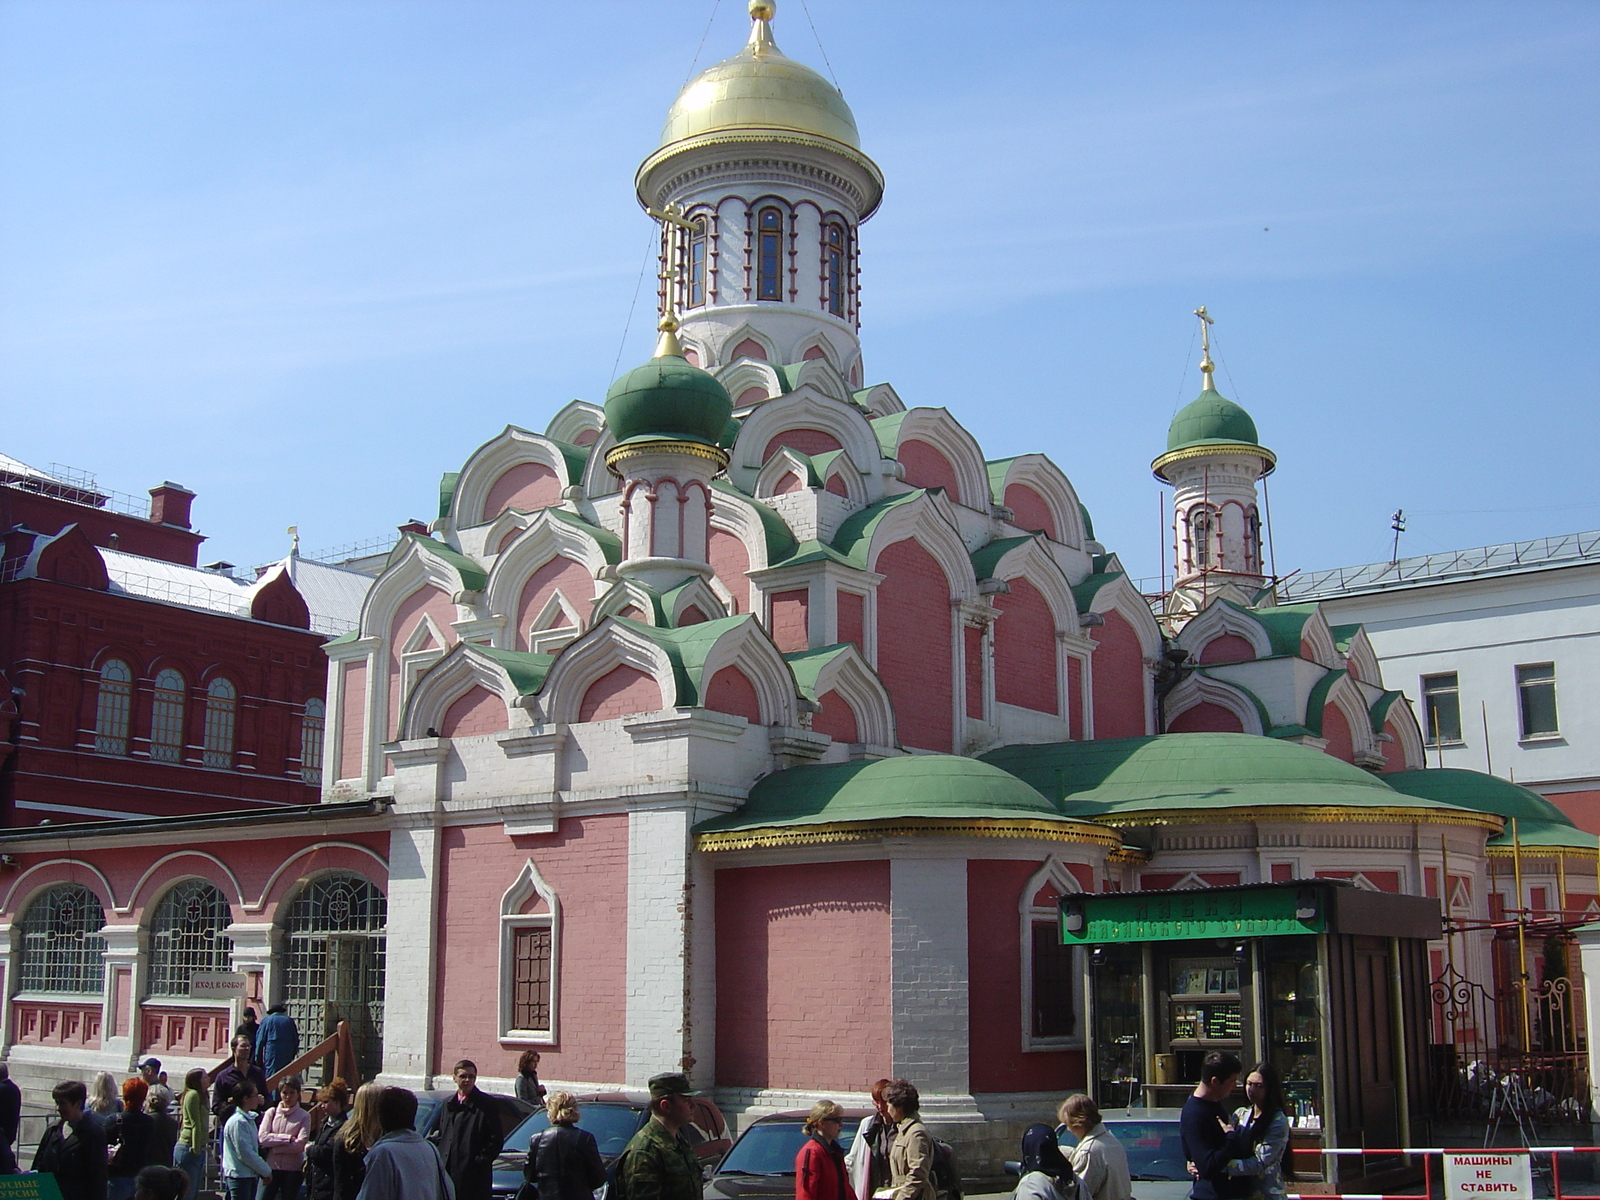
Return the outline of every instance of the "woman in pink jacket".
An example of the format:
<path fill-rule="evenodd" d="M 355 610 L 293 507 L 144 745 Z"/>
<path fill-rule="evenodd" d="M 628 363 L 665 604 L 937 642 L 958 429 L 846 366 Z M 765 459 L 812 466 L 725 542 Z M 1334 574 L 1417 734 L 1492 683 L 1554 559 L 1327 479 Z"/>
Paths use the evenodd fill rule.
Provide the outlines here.
<path fill-rule="evenodd" d="M 303 1178 L 305 1153 L 309 1138 L 310 1113 L 301 1107 L 301 1080 L 295 1076 L 287 1079 L 280 1085 L 280 1101 L 263 1115 L 259 1129 L 259 1146 L 271 1169 L 271 1178 L 262 1191 L 259 1200 L 297 1200 Z"/>

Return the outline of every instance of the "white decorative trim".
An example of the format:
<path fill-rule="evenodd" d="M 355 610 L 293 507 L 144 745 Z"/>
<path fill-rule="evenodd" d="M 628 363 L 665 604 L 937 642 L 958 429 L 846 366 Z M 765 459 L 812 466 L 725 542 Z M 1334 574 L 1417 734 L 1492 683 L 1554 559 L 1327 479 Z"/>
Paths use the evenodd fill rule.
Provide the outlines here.
<path fill-rule="evenodd" d="M 836 691 L 850 707 L 856 718 L 858 744 L 885 746 L 895 744 L 896 719 L 891 697 L 878 675 L 854 644 L 849 644 L 845 650 L 833 658 L 819 671 L 815 688 L 819 700 L 831 691 Z"/>
<path fill-rule="evenodd" d="M 499 996 L 498 1028 L 500 1040 L 542 1045 L 554 1045 L 559 1041 L 560 954 L 561 913 L 559 897 L 529 857 L 516 879 L 502 896 L 500 915 Z M 541 1030 L 524 1030 L 513 1027 L 515 971 L 515 935 L 518 930 L 541 927 L 550 928 L 549 1026 Z M 521 910 L 535 894 L 543 900 L 549 912 L 540 914 L 525 914 Z"/>
<path fill-rule="evenodd" d="M 1041 1037 L 1033 1035 L 1032 984 L 1033 980 L 1032 941 L 1033 925 L 1045 920 L 1054 925 L 1061 919 L 1056 907 L 1034 907 L 1033 898 L 1047 883 L 1059 893 L 1081 894 L 1084 889 L 1076 877 L 1058 856 L 1052 855 L 1028 880 L 1019 899 L 1020 951 L 1021 1048 L 1024 1053 L 1084 1047 L 1084 1027 L 1087 1016 L 1081 984 L 1085 976 L 1081 959 L 1083 951 L 1075 946 L 1073 951 L 1074 1009 L 1074 1034 L 1063 1037 Z"/>
<path fill-rule="evenodd" d="M 426 730 L 439 727 L 451 705 L 474 687 L 480 687 L 500 697 L 507 710 L 507 728 L 522 728 L 533 724 L 526 710 L 518 704 L 519 696 L 504 668 L 475 644 L 461 642 L 424 673 L 403 703 L 396 741 L 409 741 L 428 737 Z"/>
<path fill-rule="evenodd" d="M 1249 698 L 1225 682 L 1202 674 L 1189 673 L 1165 698 L 1165 727 L 1169 729 L 1178 718 L 1186 712 L 1204 703 L 1217 704 L 1240 719 L 1242 732 L 1257 735 L 1265 734 L 1259 711 Z"/>
<path fill-rule="evenodd" d="M 592 685 L 617 666 L 626 665 L 651 676 L 659 688 L 662 710 L 676 706 L 677 690 L 672 665 L 665 652 L 652 640 L 627 628 L 611 618 L 607 618 L 568 646 L 556 661 L 538 694 L 539 715 L 544 721 L 571 724 L 577 723 L 584 696 Z"/>
<path fill-rule="evenodd" d="M 787 430 L 803 428 L 816 429 L 831 435 L 856 463 L 877 463 L 883 456 L 876 437 L 866 417 L 858 408 L 823 395 L 817 388 L 800 387 L 787 394 L 770 400 L 756 408 L 744 421 L 732 451 L 729 472 L 730 479 L 743 490 L 752 491 L 762 464 L 761 456 L 770 442 Z"/>
<path fill-rule="evenodd" d="M 877 559 L 891 545 L 909 538 L 914 539 L 937 560 L 945 572 L 953 601 L 977 601 L 978 593 L 970 556 L 960 535 L 951 500 L 937 492 L 924 492 L 917 499 L 891 509 L 875 527 L 866 559 L 869 570 L 877 571 Z"/>
<path fill-rule="evenodd" d="M 593 581 L 607 568 L 607 561 L 599 542 L 583 530 L 542 510 L 527 521 L 524 532 L 494 559 L 484 590 L 484 605 L 488 611 L 514 617 L 525 587 L 534 574 L 556 558 L 565 558 L 584 568 Z M 511 632 L 514 639 L 527 631 L 519 629 Z M 578 613 L 573 611 L 574 624 L 582 624 Z M 515 645 L 502 648 L 518 649 Z"/>
<path fill-rule="evenodd" d="M 601 430 L 604 426 L 604 412 L 601 407 L 581 400 L 573 400 L 556 413 L 547 425 L 544 436 L 573 445 L 579 445 L 578 439 L 584 432 Z"/>
<path fill-rule="evenodd" d="M 326 849 L 346 849 L 356 851 L 367 856 L 383 868 L 384 883 L 380 885 L 376 880 L 364 875 L 366 879 L 387 896 L 389 890 L 388 883 L 389 864 L 385 858 L 370 848 L 358 843 L 339 841 L 322 841 L 306 846 L 289 855 L 269 877 L 257 900 L 244 906 L 247 911 L 259 913 L 265 909 L 274 887 L 281 876 L 299 859 Z M 321 869 L 297 881 L 302 886 L 322 876 L 351 870 L 340 866 Z"/>
<path fill-rule="evenodd" d="M 118 905 L 115 910 L 120 916 L 130 912 L 137 906 L 140 893 L 147 883 L 163 865 L 177 859 L 187 857 L 197 857 L 212 863 L 225 875 L 232 889 L 232 895 L 228 897 L 230 904 L 245 905 L 245 898 L 237 876 L 222 860 L 213 855 L 198 849 L 184 849 L 166 855 L 155 861 L 140 877 L 130 892 L 126 905 Z M 178 883 L 190 878 L 196 878 L 215 885 L 215 881 L 205 876 L 191 872 L 177 875 L 161 882 L 162 894 Z"/>
<path fill-rule="evenodd" d="M 1087 536 L 1082 515 L 1082 505 L 1066 474 L 1044 454 L 1030 453 L 1013 459 L 999 488 L 1000 495 L 992 497 L 994 504 L 1005 505 L 1005 489 L 1014 484 L 1026 486 L 1039 495 L 1049 510 L 1056 527 L 1056 541 L 1075 549 L 1083 549 Z"/>
<path fill-rule="evenodd" d="M 881 383 L 862 390 L 863 394 L 856 399 L 866 407 L 874 418 L 892 415 L 908 410 L 891 384 Z"/>
<path fill-rule="evenodd" d="M 896 436 L 895 458 L 900 459 L 901 448 L 907 440 L 919 440 L 939 451 L 951 466 L 960 492 L 959 504 L 988 514 L 992 506 L 991 489 L 985 460 L 976 440 L 945 408 L 916 407 L 908 411 L 898 428 Z"/>
<path fill-rule="evenodd" d="M 546 437 L 508 424 L 498 435 L 478 448 L 463 467 L 452 496 L 449 517 L 456 529 L 466 529 L 492 522 L 499 514 L 486 514 L 484 507 L 494 486 L 507 471 L 524 464 L 541 465 L 552 471 L 558 482 L 558 491 L 564 491 L 568 485 L 567 462 L 559 447 Z"/>
<path fill-rule="evenodd" d="M 1213 598 L 1209 604 L 1185 624 L 1175 640 L 1179 646 L 1190 652 L 1190 661 L 1198 663 L 1205 646 L 1218 637 L 1230 634 L 1241 638 L 1249 643 L 1256 659 L 1272 656 L 1273 651 L 1269 636 L 1261 623 L 1221 598 Z"/>
<path fill-rule="evenodd" d="M 700 689 L 708 689 L 717 672 L 732 665 L 742 672 L 751 683 L 757 695 L 761 725 L 798 726 L 798 699 L 792 672 L 759 620 L 752 618 L 738 623 L 720 637 L 707 653 L 700 670 Z M 705 707 L 707 697 L 702 693 L 698 698 L 700 707 Z"/>
<path fill-rule="evenodd" d="M 778 494 L 775 490 L 778 484 L 789 474 L 797 475 L 802 491 L 812 486 L 811 479 L 814 473 L 814 467 L 802 458 L 801 454 L 787 447 L 782 447 L 763 466 L 755 479 L 754 492 L 758 499 L 769 499 Z"/>
<path fill-rule="evenodd" d="M 748 359 L 741 359 L 715 370 L 714 375 L 728 393 L 736 408 L 741 406 L 739 396 L 752 388 L 761 388 L 768 400 L 781 394 L 782 388 L 775 366 L 767 362 Z"/>
<path fill-rule="evenodd" d="M 50 867 L 64 865 L 76 870 L 82 870 L 92 875 L 99 885 L 98 893 L 103 905 L 114 911 L 127 911 L 117 907 L 114 890 L 107 877 L 92 863 L 77 858 L 66 857 L 50 859 L 34 864 L 19 874 L 7 891 L 3 907 L 6 912 L 18 912 L 32 902 L 41 891 L 57 884 L 84 883 L 78 878 L 63 878 L 51 879 L 22 893 L 22 900 L 18 902 L 18 894 L 24 882 L 31 876 Z"/>

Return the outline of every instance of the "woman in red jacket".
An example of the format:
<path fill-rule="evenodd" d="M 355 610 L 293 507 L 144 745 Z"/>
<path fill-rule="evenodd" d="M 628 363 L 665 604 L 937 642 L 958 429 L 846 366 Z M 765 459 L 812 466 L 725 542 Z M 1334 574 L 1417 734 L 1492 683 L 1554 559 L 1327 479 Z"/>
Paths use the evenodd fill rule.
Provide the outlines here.
<path fill-rule="evenodd" d="M 843 1151 L 838 1142 L 843 1116 L 843 1108 L 833 1101 L 821 1100 L 813 1105 L 804 1126 L 807 1137 L 796 1157 L 795 1200 L 858 1200 L 849 1180 Z"/>

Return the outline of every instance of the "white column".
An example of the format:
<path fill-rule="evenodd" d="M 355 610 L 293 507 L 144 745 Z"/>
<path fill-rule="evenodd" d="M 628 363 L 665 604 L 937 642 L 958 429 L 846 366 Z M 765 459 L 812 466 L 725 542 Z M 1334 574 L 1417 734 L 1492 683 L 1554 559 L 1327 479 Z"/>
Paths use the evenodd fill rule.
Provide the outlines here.
<path fill-rule="evenodd" d="M 969 1036 L 967 865 L 964 857 L 937 857 L 918 845 L 899 850 L 891 860 L 891 905 L 893 1074 L 916 1083 L 927 1107 L 930 1096 L 969 1098 L 968 1044 Z"/>
<path fill-rule="evenodd" d="M 382 1081 L 401 1086 L 424 1089 L 432 1085 L 433 1044 L 439 860 L 437 829 L 430 823 L 393 829 L 390 840 L 387 905 L 386 965 Z"/>
<path fill-rule="evenodd" d="M 1584 981 L 1587 1027 L 1591 1032 L 1588 1042 L 1589 1074 L 1592 1104 L 1600 1111 L 1600 1040 L 1592 1032 L 1600 1029 L 1600 924 L 1590 924 L 1580 928 L 1576 932 Z"/>
<path fill-rule="evenodd" d="M 143 972 L 140 968 L 143 932 L 137 925 L 107 925 L 100 931 L 105 943 L 104 960 L 104 1006 L 102 1020 L 102 1051 L 127 1060 L 131 1064 L 140 1042 L 139 1015 L 140 998 L 143 986 Z M 119 980 L 124 977 L 129 981 L 126 1001 L 119 996 Z"/>
<path fill-rule="evenodd" d="M 653 1075 L 678 1069 L 686 1051 L 686 961 L 689 812 L 680 810 L 634 811 L 629 818 L 628 908 L 625 1072 L 628 1085 L 641 1086 Z"/>

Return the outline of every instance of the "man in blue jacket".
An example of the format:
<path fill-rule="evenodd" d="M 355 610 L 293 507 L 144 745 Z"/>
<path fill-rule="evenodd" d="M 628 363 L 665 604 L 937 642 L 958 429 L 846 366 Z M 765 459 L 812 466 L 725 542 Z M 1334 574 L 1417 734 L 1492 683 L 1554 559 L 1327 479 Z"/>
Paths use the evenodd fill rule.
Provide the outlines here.
<path fill-rule="evenodd" d="M 300 1054 L 298 1029 L 292 1018 L 288 1015 L 284 1004 L 280 1003 L 271 1007 L 258 1029 L 255 1050 L 256 1061 L 260 1064 L 265 1076 L 269 1079 L 292 1063 Z"/>
<path fill-rule="evenodd" d="M 1190 1193 L 1191 1200 L 1236 1200 L 1249 1194 L 1250 1179 L 1229 1177 L 1227 1170 L 1228 1160 L 1248 1156 L 1248 1147 L 1242 1148 L 1224 1104 L 1235 1088 L 1243 1067 L 1237 1056 L 1226 1052 L 1212 1052 L 1203 1061 L 1200 1082 L 1183 1107 L 1180 1123 L 1183 1150 L 1194 1178 Z"/>

